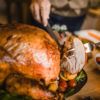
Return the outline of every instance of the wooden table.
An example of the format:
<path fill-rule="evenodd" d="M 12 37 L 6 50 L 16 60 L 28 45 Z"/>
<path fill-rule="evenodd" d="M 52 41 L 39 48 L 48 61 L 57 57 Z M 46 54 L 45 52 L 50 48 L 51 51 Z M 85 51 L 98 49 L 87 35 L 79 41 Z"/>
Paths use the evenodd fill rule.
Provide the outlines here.
<path fill-rule="evenodd" d="M 84 68 L 88 76 L 88 80 L 86 84 L 82 89 L 83 90 L 79 90 L 81 91 L 76 94 L 68 98 L 67 100 L 81 100 L 86 97 L 89 96 L 93 98 L 93 100 L 100 100 L 100 71 L 98 70 L 96 65 L 94 59 L 90 59 L 88 63 L 85 68 Z M 97 53 L 94 51 L 93 54 L 94 55 Z M 100 51 L 98 52 L 99 54 L 100 52 Z"/>

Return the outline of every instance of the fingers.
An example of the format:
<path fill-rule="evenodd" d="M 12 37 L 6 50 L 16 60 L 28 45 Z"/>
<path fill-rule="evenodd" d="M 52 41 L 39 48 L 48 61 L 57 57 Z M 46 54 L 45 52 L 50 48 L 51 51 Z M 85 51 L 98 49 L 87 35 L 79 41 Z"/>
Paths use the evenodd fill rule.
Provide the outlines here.
<path fill-rule="evenodd" d="M 44 0 L 44 2 L 41 3 L 41 5 L 40 4 L 41 18 L 42 18 L 42 22 L 44 26 L 47 26 L 48 23 L 49 15 L 50 14 L 50 2 L 48 1 L 48 2 L 45 2 L 45 0 Z M 47 1 L 47 0 L 46 1 Z"/>
<path fill-rule="evenodd" d="M 31 5 L 30 7 L 31 9 L 32 14 L 34 19 L 41 23 L 45 26 L 47 26 L 50 12 L 50 8 L 51 6 L 49 0 L 34 0 Z"/>
<path fill-rule="evenodd" d="M 40 9 L 38 4 L 36 3 L 32 3 L 30 7 L 32 14 L 34 19 L 41 23 L 40 13 Z"/>
<path fill-rule="evenodd" d="M 39 5 L 36 3 L 34 6 L 34 17 L 37 21 L 41 23 L 40 10 Z"/>

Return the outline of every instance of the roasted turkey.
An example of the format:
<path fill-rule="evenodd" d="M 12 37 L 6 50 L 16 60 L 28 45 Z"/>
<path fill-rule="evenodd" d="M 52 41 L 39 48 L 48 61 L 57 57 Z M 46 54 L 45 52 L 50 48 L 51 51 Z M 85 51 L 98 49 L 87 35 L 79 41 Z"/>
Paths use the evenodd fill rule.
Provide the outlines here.
<path fill-rule="evenodd" d="M 50 37 L 48 33 L 41 29 L 37 27 L 28 25 L 18 24 L 16 25 L 0 25 L 0 85 L 5 84 L 6 88 L 6 90 L 10 92 L 11 93 L 17 93 L 20 95 L 26 95 L 30 96 L 34 99 L 39 100 L 58 100 L 59 96 L 58 95 L 60 94 L 58 88 L 60 76 L 60 72 L 64 71 L 68 73 L 68 77 L 70 76 L 69 80 L 75 78 L 77 73 L 82 69 L 85 63 L 85 50 L 81 41 L 73 37 L 73 41 L 72 41 L 68 43 L 67 39 L 63 50 L 62 57 L 60 56 L 61 52 L 56 42 Z M 71 56 L 68 56 L 71 54 L 67 51 L 72 48 L 76 48 L 74 52 L 73 50 L 74 58 Z M 80 56 L 82 57 L 77 57 Z M 80 60 L 77 59 L 79 58 Z"/>
<path fill-rule="evenodd" d="M 33 26 L 33 27 L 26 25 L 14 25 L 16 26 L 6 27 L 7 26 L 1 28 L 3 29 L 0 32 L 0 46 L 1 50 L 4 49 L 5 51 L 3 55 L 2 58 L 0 55 L 2 61 L 0 62 L 5 62 L 10 64 L 12 70 L 10 71 L 15 71 L 33 79 L 42 80 L 44 80 L 46 84 L 51 81 L 57 79 L 58 76 L 60 71 L 60 53 L 58 49 L 58 47 L 55 41 L 44 31 L 38 28 Z"/>

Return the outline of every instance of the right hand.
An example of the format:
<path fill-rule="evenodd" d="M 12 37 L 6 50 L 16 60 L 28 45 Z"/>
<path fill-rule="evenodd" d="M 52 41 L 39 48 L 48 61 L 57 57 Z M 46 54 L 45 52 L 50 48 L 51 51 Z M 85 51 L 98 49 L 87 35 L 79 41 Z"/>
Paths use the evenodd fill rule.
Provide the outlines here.
<path fill-rule="evenodd" d="M 30 6 L 32 14 L 34 19 L 41 23 L 45 26 L 47 26 L 49 17 L 51 4 L 50 4 L 49 0 L 32 0 L 32 2 Z"/>

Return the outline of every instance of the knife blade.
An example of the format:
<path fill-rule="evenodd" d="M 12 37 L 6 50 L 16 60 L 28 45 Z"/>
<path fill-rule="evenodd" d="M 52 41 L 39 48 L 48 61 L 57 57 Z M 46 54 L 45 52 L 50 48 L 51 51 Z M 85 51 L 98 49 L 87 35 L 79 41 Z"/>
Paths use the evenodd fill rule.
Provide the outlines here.
<path fill-rule="evenodd" d="M 49 23 L 48 24 L 46 27 L 47 30 L 49 34 L 57 43 L 60 48 L 61 46 L 59 42 L 57 37 L 53 31 Z"/>

